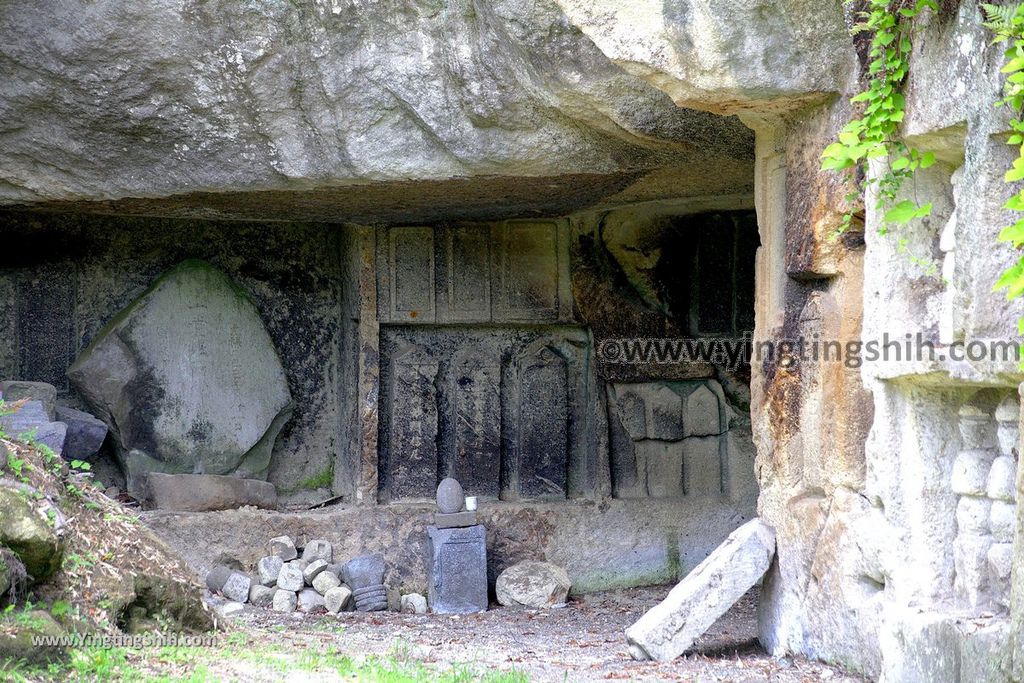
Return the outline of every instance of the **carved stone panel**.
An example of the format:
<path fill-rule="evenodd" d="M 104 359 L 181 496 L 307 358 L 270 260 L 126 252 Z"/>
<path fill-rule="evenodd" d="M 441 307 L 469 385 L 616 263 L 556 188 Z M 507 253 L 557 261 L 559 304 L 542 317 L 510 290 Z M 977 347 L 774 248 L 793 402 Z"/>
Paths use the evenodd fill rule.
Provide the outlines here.
<path fill-rule="evenodd" d="M 396 227 L 388 230 L 387 251 L 387 274 L 389 301 L 388 319 L 394 321 L 434 322 L 435 314 L 434 283 L 434 229 L 425 227 Z"/>
<path fill-rule="evenodd" d="M 381 329 L 380 493 L 383 500 L 430 498 L 441 476 L 455 476 L 469 495 L 508 499 L 527 498 L 563 498 L 587 493 L 593 485 L 596 451 L 592 413 L 594 406 L 581 398 L 590 395 L 586 333 L 573 327 L 548 331 L 501 328 L 390 326 Z"/>
<path fill-rule="evenodd" d="M 435 381 L 439 370 L 439 365 L 420 349 L 407 351 L 403 356 L 391 360 L 390 375 L 385 398 L 389 403 L 385 428 L 386 448 L 389 455 L 385 460 L 388 469 L 387 478 L 391 498 L 428 497 L 433 496 L 437 483 L 438 457 L 437 448 L 438 426 L 438 407 Z"/>
<path fill-rule="evenodd" d="M 498 267 L 494 283 L 496 319 L 515 321 L 557 321 L 559 306 L 559 245 L 557 224 L 550 222 L 509 222 L 500 227 L 498 232 L 499 240 Z"/>
<path fill-rule="evenodd" d="M 439 322 L 478 322 L 491 320 L 491 294 L 490 289 L 491 269 L 491 232 L 485 227 L 472 226 L 450 228 L 443 231 L 444 252 L 443 257 L 443 268 L 439 269 Z"/>
<path fill-rule="evenodd" d="M 512 490 L 524 497 L 565 497 L 567 491 L 569 430 L 567 404 L 568 399 L 567 370 L 565 360 L 548 348 L 543 347 L 531 350 L 518 360 L 511 374 L 514 387 L 516 410 L 510 429 L 513 434 L 510 445 L 513 474 Z"/>

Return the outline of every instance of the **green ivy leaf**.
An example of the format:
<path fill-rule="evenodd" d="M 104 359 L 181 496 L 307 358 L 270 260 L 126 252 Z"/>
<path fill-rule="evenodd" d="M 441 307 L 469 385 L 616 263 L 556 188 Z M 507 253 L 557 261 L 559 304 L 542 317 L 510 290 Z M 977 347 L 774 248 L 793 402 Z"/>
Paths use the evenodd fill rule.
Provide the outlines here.
<path fill-rule="evenodd" d="M 907 223 L 915 217 L 918 207 L 910 200 L 903 200 L 890 209 L 886 212 L 883 219 L 885 223 L 903 224 Z"/>

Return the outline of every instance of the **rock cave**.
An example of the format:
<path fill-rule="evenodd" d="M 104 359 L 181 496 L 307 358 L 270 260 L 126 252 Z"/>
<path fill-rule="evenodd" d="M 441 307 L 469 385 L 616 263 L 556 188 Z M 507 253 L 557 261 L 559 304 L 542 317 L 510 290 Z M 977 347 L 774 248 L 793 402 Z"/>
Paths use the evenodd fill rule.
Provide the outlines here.
<path fill-rule="evenodd" d="M 908 17 L 898 120 L 891 135 L 914 169 L 913 180 L 886 197 L 887 168 L 873 156 L 850 177 L 821 164 L 864 108 L 851 98 L 872 82 L 872 43 L 851 35 L 860 12 L 909 10 L 909 3 L 773 2 L 473 2 L 121 3 L 68 0 L 50 5 L 14 1 L 0 8 L 0 387 L 7 410 L 0 410 L 0 490 L 42 492 L 27 504 L 59 527 L 74 520 L 49 488 L 11 468 L 29 447 L 63 456 L 66 485 L 78 492 L 82 476 L 111 505 L 130 510 L 225 619 L 223 599 L 281 613 L 376 611 L 466 613 L 496 603 L 544 611 L 592 595 L 640 595 L 609 654 L 646 670 L 596 662 L 594 676 L 657 680 L 713 674 L 670 668 L 735 603 L 770 674 L 794 657 L 822 680 L 1024 681 L 1024 516 L 1018 514 L 1021 368 L 1004 343 L 1016 342 L 1024 305 L 992 287 L 1019 256 L 997 237 L 1012 218 L 1004 175 L 1015 159 L 1005 141 L 1020 124 L 1001 109 L 1003 47 L 994 44 L 992 11 L 970 2 L 918 3 Z M 124 629 L 148 621 L 152 590 L 136 585 L 117 617 Z M 0 604 L 18 602 L 3 559 L 23 541 L 5 532 L 0 510 Z M 891 228 L 894 204 L 926 202 L 929 208 Z M 547 604 L 515 596 L 535 589 L 538 575 L 555 586 Z M 26 586 L 58 570 L 32 555 Z M 446 510 L 438 486 L 454 478 L 459 503 Z M 444 572 L 473 582 L 472 591 L 445 591 Z M 466 556 L 446 569 L 441 557 L 454 542 Z M 536 680 L 563 680 L 558 667 L 529 671 Z M 955 358 L 951 348 L 992 352 Z"/>

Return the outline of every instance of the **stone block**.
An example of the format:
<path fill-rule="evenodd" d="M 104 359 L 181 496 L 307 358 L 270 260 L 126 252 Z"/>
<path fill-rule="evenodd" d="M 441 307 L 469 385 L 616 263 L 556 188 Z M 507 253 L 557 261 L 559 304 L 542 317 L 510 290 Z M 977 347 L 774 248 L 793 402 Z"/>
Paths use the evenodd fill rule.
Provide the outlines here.
<path fill-rule="evenodd" d="M 225 582 L 221 590 L 222 595 L 235 602 L 244 603 L 248 601 L 251 583 L 251 579 L 246 575 L 236 571 L 231 573 Z"/>
<path fill-rule="evenodd" d="M 331 543 L 325 540 L 310 540 L 303 549 L 302 559 L 312 562 L 316 560 L 321 560 L 329 565 L 333 560 L 333 551 Z"/>
<path fill-rule="evenodd" d="M 1015 534 L 1017 511 L 1014 503 L 999 500 L 992 502 L 989 517 L 989 521 L 988 525 L 994 541 L 997 542 L 1012 542 Z"/>
<path fill-rule="evenodd" d="M 331 613 L 337 613 L 342 611 L 346 611 L 351 607 L 352 599 L 352 592 L 346 585 L 340 585 L 330 589 L 324 594 L 325 608 Z"/>
<path fill-rule="evenodd" d="M 401 596 L 400 606 L 403 613 L 424 614 L 427 612 L 427 601 L 425 597 L 417 593 L 409 593 Z"/>
<path fill-rule="evenodd" d="M 434 526 L 441 528 L 453 528 L 473 526 L 477 524 L 477 512 L 475 511 L 463 511 L 449 514 L 437 513 L 434 516 Z"/>
<path fill-rule="evenodd" d="M 536 608 L 547 608 L 565 603 L 572 585 L 569 576 L 563 568 L 548 562 L 522 561 L 504 570 L 497 578 L 495 589 L 498 602 L 506 606 L 519 605 Z"/>
<path fill-rule="evenodd" d="M 985 411 L 975 406 L 965 405 L 960 410 L 959 428 L 963 447 L 968 450 L 981 449 L 993 449 L 999 446 L 995 420 Z"/>
<path fill-rule="evenodd" d="M 1011 502 L 1015 501 L 1016 493 L 1015 485 L 1017 466 L 1015 457 L 1003 455 L 995 458 L 989 471 L 987 482 L 987 496 L 992 499 Z"/>
<path fill-rule="evenodd" d="M 273 595 L 272 606 L 274 611 L 284 613 L 290 613 L 295 611 L 297 604 L 297 596 L 295 592 L 288 590 L 280 589 Z"/>
<path fill-rule="evenodd" d="M 269 543 L 271 555 L 274 555 L 286 562 L 297 558 L 298 554 L 293 540 L 287 536 L 282 536 L 271 539 Z"/>
<path fill-rule="evenodd" d="M 981 449 L 961 450 L 954 460 L 951 478 L 951 487 L 954 493 L 960 495 L 983 496 L 987 495 L 987 481 L 990 468 L 995 456 L 995 451 Z"/>
<path fill-rule="evenodd" d="M 272 607 L 274 598 L 279 589 L 273 587 L 262 585 L 254 582 L 250 587 L 249 596 L 249 603 L 258 608 L 267 609 Z"/>
<path fill-rule="evenodd" d="M 56 412 L 57 389 L 53 385 L 42 382 L 34 382 L 14 380 L 0 382 L 0 397 L 8 404 L 21 400 L 41 402 L 47 421 L 57 421 Z"/>
<path fill-rule="evenodd" d="M 312 587 L 323 596 L 330 590 L 339 587 L 341 583 L 340 579 L 335 575 L 328 571 L 321 571 L 312 581 Z"/>
<path fill-rule="evenodd" d="M 92 460 L 100 450 L 108 433 L 107 424 L 88 413 L 59 405 L 56 409 L 57 420 L 68 426 L 63 451 L 64 458 L 87 461 Z"/>
<path fill-rule="evenodd" d="M 305 583 L 302 571 L 297 567 L 287 564 L 281 568 L 277 582 L 277 587 L 285 591 L 297 592 L 304 588 Z"/>
<path fill-rule="evenodd" d="M 201 474 L 170 474 L 151 472 L 146 477 L 147 499 L 152 508 L 177 511 L 200 512 L 230 509 L 251 506 L 267 509 L 276 509 L 278 505 L 277 491 L 274 485 L 266 481 L 225 476 Z"/>
<path fill-rule="evenodd" d="M 992 502 L 986 498 L 964 495 L 959 498 L 956 510 L 956 516 L 958 532 L 962 534 L 987 534 L 989 530 L 989 515 Z"/>
<path fill-rule="evenodd" d="M 654 498 L 672 498 L 681 496 L 684 491 L 684 464 L 685 442 L 669 442 L 653 440 L 645 440 L 635 444 L 635 454 L 638 472 L 647 496 Z"/>
<path fill-rule="evenodd" d="M 259 576 L 259 583 L 265 586 L 275 586 L 277 582 L 279 574 L 284 564 L 283 560 L 278 556 L 272 555 L 260 559 L 257 565 L 257 569 Z"/>
<path fill-rule="evenodd" d="M 313 581 L 317 576 L 325 571 L 329 563 L 321 559 L 313 559 L 302 571 L 304 580 L 307 585 L 313 585 Z"/>
<path fill-rule="evenodd" d="M 313 588 L 305 588 L 298 593 L 297 598 L 297 607 L 299 611 L 308 612 L 318 608 L 325 607 L 324 597 Z"/>
<path fill-rule="evenodd" d="M 775 535 L 773 530 L 759 519 L 754 519 L 739 528 L 676 586 L 663 601 L 650 610 L 625 631 L 630 653 L 635 659 L 671 660 L 680 655 L 766 573 L 775 551 Z"/>
<path fill-rule="evenodd" d="M 485 537 L 485 528 L 481 525 L 472 527 L 443 529 L 428 526 L 428 601 L 434 613 L 472 613 L 486 610 L 488 603 L 487 567 Z"/>
<path fill-rule="evenodd" d="M 44 444 L 58 454 L 62 454 L 67 428 L 63 423 L 52 422 L 42 401 L 34 400 L 28 400 L 12 413 L 0 417 L 0 428 L 11 436 L 16 438 L 26 433 L 34 432 L 36 441 Z"/>

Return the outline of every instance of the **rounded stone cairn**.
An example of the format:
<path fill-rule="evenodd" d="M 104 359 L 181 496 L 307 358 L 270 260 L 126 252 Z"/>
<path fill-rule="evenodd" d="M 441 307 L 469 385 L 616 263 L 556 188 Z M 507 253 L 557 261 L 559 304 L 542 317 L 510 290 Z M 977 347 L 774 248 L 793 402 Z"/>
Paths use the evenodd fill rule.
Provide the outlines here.
<path fill-rule="evenodd" d="M 446 514 L 450 514 L 459 512 L 463 509 L 465 502 L 465 497 L 463 489 L 459 482 L 456 479 L 448 477 L 441 481 L 437 488 L 436 497 L 437 506 L 440 512 Z"/>

